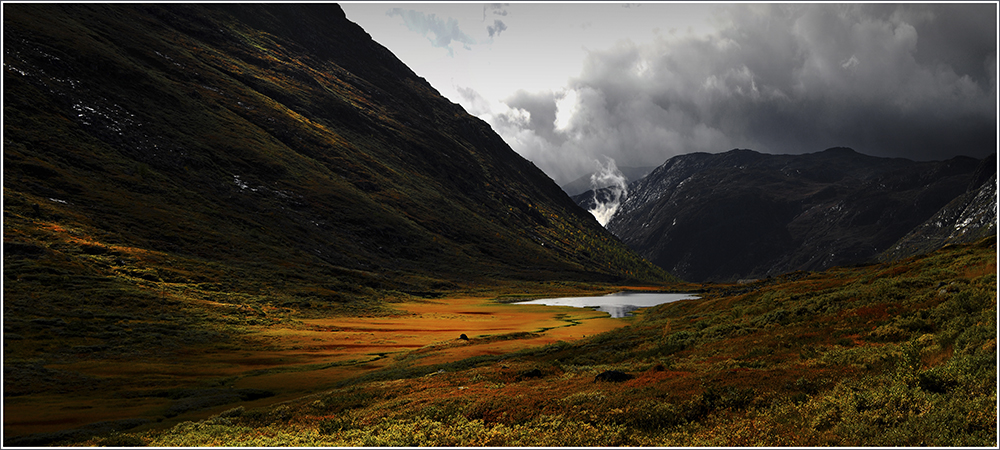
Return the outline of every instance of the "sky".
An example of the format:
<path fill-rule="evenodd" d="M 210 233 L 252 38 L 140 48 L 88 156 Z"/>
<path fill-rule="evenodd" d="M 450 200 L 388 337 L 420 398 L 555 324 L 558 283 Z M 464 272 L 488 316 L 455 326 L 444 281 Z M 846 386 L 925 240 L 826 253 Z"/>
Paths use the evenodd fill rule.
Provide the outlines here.
<path fill-rule="evenodd" d="M 619 167 L 658 166 L 675 155 L 697 152 L 718 153 L 741 147 L 772 154 L 811 153 L 842 145 L 868 155 L 938 161 L 960 155 L 983 157 L 997 150 L 997 6 L 993 3 L 941 4 L 915 3 L 872 4 L 620 3 L 375 3 L 342 3 L 347 16 L 446 97 L 487 122 L 516 151 L 562 185 L 614 162 Z"/>

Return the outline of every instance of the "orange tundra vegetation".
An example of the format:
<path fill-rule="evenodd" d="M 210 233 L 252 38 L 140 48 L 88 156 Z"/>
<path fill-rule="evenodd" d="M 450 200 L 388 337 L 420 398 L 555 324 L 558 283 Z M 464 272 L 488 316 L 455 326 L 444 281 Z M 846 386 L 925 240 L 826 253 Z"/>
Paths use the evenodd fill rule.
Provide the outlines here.
<path fill-rule="evenodd" d="M 304 320 L 296 339 L 340 327 L 345 333 L 371 333 L 376 328 L 395 331 L 355 341 L 359 346 L 405 345 L 423 330 L 437 343 L 377 361 L 375 370 L 338 377 L 331 389 L 264 406 L 228 408 L 207 419 L 180 423 L 171 428 L 131 432 L 79 442 L 84 445 L 127 443 L 160 446 L 218 445 L 475 446 L 911 446 L 995 446 L 996 426 L 996 275 L 966 268 L 995 266 L 995 238 L 950 248 L 895 263 L 832 269 L 821 273 L 795 273 L 747 285 L 719 285 L 698 298 L 645 309 L 635 318 L 611 325 L 584 312 L 564 311 L 545 317 L 522 306 L 493 304 L 470 298 L 398 305 L 415 316 L 408 322 L 400 316 L 363 320 Z M 468 342 L 445 338 L 462 329 L 478 328 L 501 332 L 516 323 L 545 328 L 572 320 L 581 320 L 604 332 L 578 339 L 576 326 L 555 327 L 545 332 L 471 337 Z M 633 375 L 624 382 L 600 382 L 594 376 L 610 369 Z"/>

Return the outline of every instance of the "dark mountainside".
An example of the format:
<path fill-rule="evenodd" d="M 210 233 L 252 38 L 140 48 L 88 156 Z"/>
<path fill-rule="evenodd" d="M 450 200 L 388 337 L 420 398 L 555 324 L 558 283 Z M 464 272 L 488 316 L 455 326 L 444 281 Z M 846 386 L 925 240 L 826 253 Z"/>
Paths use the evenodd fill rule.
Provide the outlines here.
<path fill-rule="evenodd" d="M 915 228 L 880 256 L 880 260 L 895 260 L 932 251 L 945 245 L 970 243 L 992 235 L 996 235 L 997 215 L 997 160 L 995 154 L 984 159 L 976 171 L 966 191 L 947 204 L 931 218 Z"/>
<path fill-rule="evenodd" d="M 920 162 L 867 156 L 845 148 L 834 148 L 821 152 L 802 155 L 767 155 L 748 150 L 734 150 L 719 154 L 696 153 L 674 157 L 629 188 L 628 196 L 606 227 L 632 248 L 651 261 L 684 280 L 700 282 L 763 278 L 797 270 L 815 270 L 870 261 L 967 190 L 981 161 L 961 156 L 942 162 Z"/>
<path fill-rule="evenodd" d="M 20 5 L 5 5 L 5 253 L 11 258 L 4 275 L 10 281 L 51 271 L 97 277 L 123 273 L 154 280 L 227 284 L 253 290 L 267 283 L 270 287 L 306 290 L 302 295 L 330 301 L 387 291 L 421 293 L 499 279 L 514 280 L 663 281 L 668 275 L 633 254 L 574 204 L 543 172 L 515 153 L 483 122 L 447 100 L 346 17 L 338 5 Z M 156 258 L 139 258 L 125 248 L 161 255 Z M 24 285 L 8 282 L 7 291 L 16 294 Z M 59 269 L 39 269 L 54 259 Z"/>

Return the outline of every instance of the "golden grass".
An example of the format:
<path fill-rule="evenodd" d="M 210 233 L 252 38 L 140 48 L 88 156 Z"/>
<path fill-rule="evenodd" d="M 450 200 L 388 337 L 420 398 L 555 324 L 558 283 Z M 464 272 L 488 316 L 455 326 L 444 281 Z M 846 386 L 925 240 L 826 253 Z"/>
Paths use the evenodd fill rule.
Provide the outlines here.
<path fill-rule="evenodd" d="M 79 373 L 110 384 L 118 392 L 141 392 L 159 389 L 223 386 L 238 389 L 261 389 L 274 392 L 276 396 L 241 404 L 252 407 L 288 400 L 333 386 L 339 382 L 406 361 L 418 366 L 452 362 L 475 356 L 504 354 L 561 341 L 572 341 L 624 326 L 629 320 L 611 319 L 607 314 L 589 309 L 496 303 L 485 297 L 462 297 L 392 304 L 397 314 L 378 317 L 353 317 L 343 316 L 287 320 L 269 325 L 247 326 L 246 345 L 217 347 L 205 346 L 177 351 L 171 357 L 109 360 L 85 360 L 64 364 L 50 364 L 48 369 Z M 228 408 L 220 406 L 182 414 L 165 420 L 159 416 L 170 400 L 159 397 L 142 397 L 115 401 L 116 392 L 101 391 L 95 392 L 76 392 L 57 395 L 29 395 L 6 399 L 4 431 L 13 436 L 72 428 L 97 421 L 131 417 L 147 417 L 155 422 L 142 428 L 170 426 L 181 421 L 202 419 Z M 231 312 L 234 305 L 174 294 L 191 306 L 205 310 Z M 503 337 L 522 332 L 512 340 Z M 466 334 L 469 340 L 459 340 L 461 334 Z"/>

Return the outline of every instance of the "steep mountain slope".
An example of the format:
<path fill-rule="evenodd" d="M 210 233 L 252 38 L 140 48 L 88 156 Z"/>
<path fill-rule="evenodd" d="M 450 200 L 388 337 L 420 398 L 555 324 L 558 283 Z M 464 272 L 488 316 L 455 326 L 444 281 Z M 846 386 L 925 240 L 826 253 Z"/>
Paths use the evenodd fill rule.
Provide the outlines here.
<path fill-rule="evenodd" d="M 674 157 L 629 188 L 629 194 L 607 226 L 629 246 L 673 274 L 690 281 L 732 281 L 769 276 L 796 270 L 817 270 L 840 265 L 863 262 L 875 257 L 966 189 L 980 161 L 962 156 L 941 163 L 870 157 L 842 147 L 805 155 L 767 155 L 747 150 L 735 150 L 719 154 L 691 154 Z"/>
<path fill-rule="evenodd" d="M 996 235 L 997 219 L 997 160 L 995 154 L 984 159 L 975 173 L 966 192 L 960 195 L 946 205 L 932 217 L 915 228 L 879 257 L 883 260 L 893 260 L 928 252 L 948 244 L 970 243 L 991 235 Z"/>
<path fill-rule="evenodd" d="M 282 286 L 318 284 L 329 298 L 391 290 L 421 292 L 492 279 L 663 280 L 666 274 L 633 254 L 582 211 L 535 166 L 512 151 L 486 124 L 447 100 L 347 18 L 338 5 L 60 5 L 20 4 L 4 6 L 5 59 L 4 152 L 5 246 L 21 263 L 9 265 L 4 276 L 16 277 L 38 270 L 37 259 L 68 258 L 74 262 L 60 269 L 98 276 L 128 272 L 154 280 L 242 283 L 264 279 Z M 141 251 L 185 261 L 181 267 L 134 256 Z"/>

